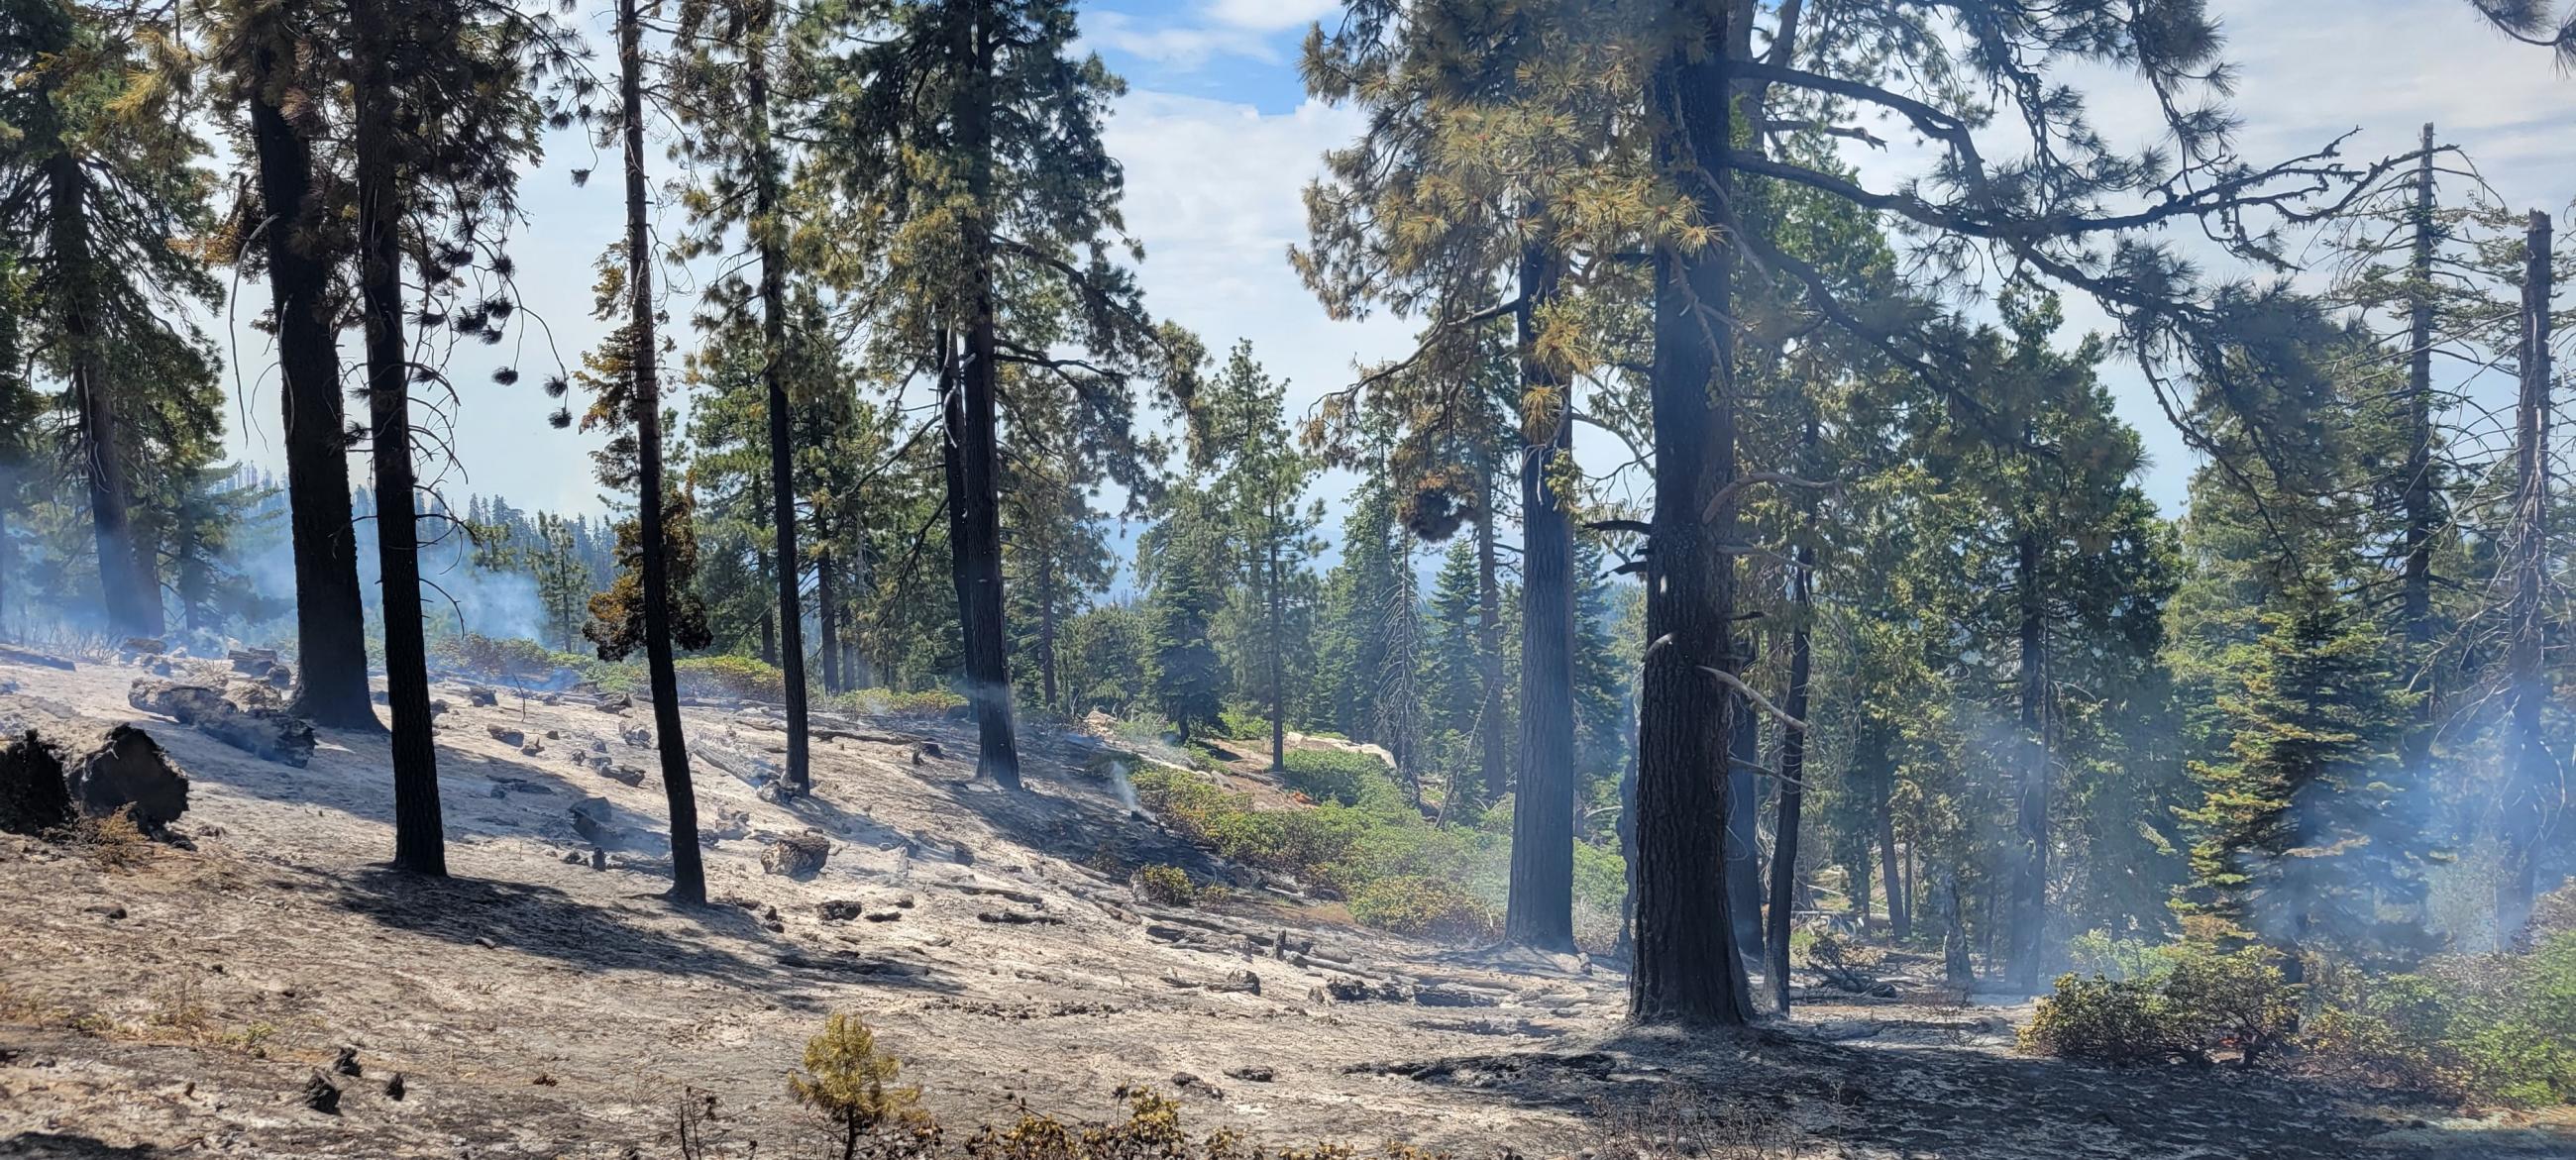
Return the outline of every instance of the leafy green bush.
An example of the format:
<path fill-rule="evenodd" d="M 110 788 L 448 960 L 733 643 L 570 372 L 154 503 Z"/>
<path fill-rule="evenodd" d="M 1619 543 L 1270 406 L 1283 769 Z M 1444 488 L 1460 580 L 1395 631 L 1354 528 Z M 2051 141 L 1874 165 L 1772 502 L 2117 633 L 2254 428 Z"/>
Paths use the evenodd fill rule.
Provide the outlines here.
<path fill-rule="evenodd" d="M 2576 1101 L 2576 933 L 2550 935 L 2527 953 L 2453 957 L 2432 961 L 2421 973 L 2350 979 L 2320 1011 L 2300 1039 L 2314 1067 L 2474 1102 L 2529 1106 Z"/>
<path fill-rule="evenodd" d="M 2174 950 L 2169 968 L 2142 978 L 2114 979 L 2099 974 L 2060 976 L 2051 995 L 2041 999 L 2031 1021 L 2019 1034 L 2024 1051 L 2116 1065 L 2186 1059 L 2206 1063 L 2215 1053 L 2232 1053 L 2243 1066 L 2252 1066 L 2278 1047 L 2296 1025 L 2298 989 L 2286 981 L 2270 950 L 2256 946 L 2228 954 L 2188 945 Z"/>
<path fill-rule="evenodd" d="M 1156 864 L 1142 867 L 1136 874 L 1137 886 L 1147 900 L 1162 904 L 1185 906 L 1190 905 L 1197 897 L 1197 890 L 1186 871 L 1174 866 Z"/>
<path fill-rule="evenodd" d="M 1352 751 L 1300 749 L 1285 754 L 1282 784 L 1315 800 L 1337 802 L 1344 805 L 1358 805 L 1382 784 L 1399 802 L 1402 796 L 1385 764 L 1370 754 Z"/>
<path fill-rule="evenodd" d="M 2150 944 L 2142 940 L 2113 938 L 2107 931 L 2095 929 L 2076 936 L 2069 941 L 2068 952 L 2076 975 L 2098 975 L 2115 980 L 2139 980 L 2159 975 L 2170 969 L 2172 962 L 2170 948 Z"/>
<path fill-rule="evenodd" d="M 674 666 L 678 689 L 682 695 L 700 697 L 729 697 L 753 700 L 780 701 L 784 695 L 784 679 L 781 669 L 754 658 L 730 655 L 680 658 Z"/>
<path fill-rule="evenodd" d="M 1367 925 L 1408 935 L 1474 938 L 1490 938 L 1498 934 L 1501 923 L 1490 907 L 1450 879 L 1417 875 L 1402 875 L 1372 880 L 1351 893 L 1348 906 L 1354 918 Z"/>
<path fill-rule="evenodd" d="M 516 638 L 494 638 L 471 633 L 457 633 L 439 636 L 428 648 L 433 665 L 451 671 L 500 680 L 547 677 L 560 667 L 580 671 L 596 663 L 594 659 L 576 654 L 555 652 L 534 641 Z"/>

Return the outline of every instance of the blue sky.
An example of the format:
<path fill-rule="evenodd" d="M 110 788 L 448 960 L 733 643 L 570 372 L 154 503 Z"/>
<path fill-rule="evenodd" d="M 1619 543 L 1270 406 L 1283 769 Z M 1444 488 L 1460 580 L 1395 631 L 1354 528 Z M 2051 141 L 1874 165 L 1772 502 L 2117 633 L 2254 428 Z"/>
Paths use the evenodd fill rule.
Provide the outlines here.
<path fill-rule="evenodd" d="M 1148 251 L 1140 275 L 1152 309 L 1198 331 L 1213 352 L 1248 337 L 1299 408 L 1348 379 L 1353 365 L 1407 350 L 1410 324 L 1383 316 L 1360 322 L 1329 321 L 1285 264 L 1285 248 L 1305 235 L 1300 193 L 1325 150 L 1347 141 L 1360 127 L 1354 115 L 1307 101 L 1295 69 L 1298 46 L 1309 23 L 1338 11 L 1328 0 L 1105 0 L 1083 6 L 1084 41 L 1131 83 L 1108 128 L 1109 146 L 1127 167 L 1127 223 Z M 2297 153 L 2359 126 L 2350 157 L 2403 152 L 2426 119 L 2470 150 L 2508 205 L 2560 208 L 2576 193 L 2576 80 L 2556 75 L 2545 53 L 2509 44 L 2479 23 L 2463 0 L 2213 0 L 2243 74 L 2237 100 L 2245 154 L 2259 159 Z M 551 405 L 535 388 L 554 364 L 541 335 L 520 346 L 462 351 L 453 369 L 463 397 L 462 476 L 446 480 L 449 493 L 501 494 L 523 507 L 598 510 L 587 453 L 596 441 L 545 425 Z M 544 168 L 524 179 L 528 226 L 514 246 L 527 306 L 551 328 L 554 348 L 568 364 L 606 329 L 587 316 L 593 259 L 619 235 L 616 183 L 571 186 L 569 169 L 614 167 L 576 136 L 556 135 Z M 2142 482 L 2172 512 L 2193 461 L 2157 411 L 2134 367 L 2110 371 L 2125 416 L 2141 430 L 2155 461 Z M 235 432 L 241 454 L 257 464 L 277 465 L 275 383 L 264 336 L 237 325 L 233 335 L 248 430 Z M 2157 122 L 2134 81 L 2108 76 L 2076 78 L 2095 97 L 2095 120 L 2116 142 L 2144 144 Z M 1874 185 L 1890 184 L 1920 159 L 1903 148 L 1853 158 Z M 507 388 L 488 378 L 500 355 L 513 351 L 524 378 Z M 2072 331 L 2104 325 L 2090 307 L 2070 302 Z M 673 317 L 687 317 L 686 285 L 674 286 Z M 251 288 L 245 316 L 264 295 Z"/>

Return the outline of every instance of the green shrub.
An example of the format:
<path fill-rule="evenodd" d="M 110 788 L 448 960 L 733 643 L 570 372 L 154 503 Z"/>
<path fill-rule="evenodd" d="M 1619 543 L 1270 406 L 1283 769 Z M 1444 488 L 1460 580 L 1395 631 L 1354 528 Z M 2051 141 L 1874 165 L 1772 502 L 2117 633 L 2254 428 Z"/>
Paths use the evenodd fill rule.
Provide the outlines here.
<path fill-rule="evenodd" d="M 1373 880 L 1359 887 L 1350 895 L 1349 908 L 1354 918 L 1364 924 L 1406 935 L 1475 938 L 1491 938 L 1499 932 L 1499 920 L 1490 907 L 1450 879 L 1417 875 L 1403 875 Z"/>
<path fill-rule="evenodd" d="M 1355 751 L 1302 749 L 1286 753 L 1282 775 L 1282 784 L 1314 800 L 1337 802 L 1344 805 L 1359 805 L 1376 790 L 1391 790 L 1399 803 L 1403 798 L 1384 762 L 1369 754 Z"/>
<path fill-rule="evenodd" d="M 1190 905 L 1197 897 L 1197 890 L 1186 871 L 1174 866 L 1156 864 L 1142 867 L 1136 874 L 1137 886 L 1147 900 L 1162 904 L 1184 906 Z"/>
<path fill-rule="evenodd" d="M 2068 952 L 2076 975 L 2101 975 L 2116 980 L 2138 980 L 2160 975 L 2171 967 L 2172 959 L 2168 948 L 2150 944 L 2142 940 L 2113 938 L 2107 931 L 2095 929 L 2076 936 L 2069 941 Z"/>
<path fill-rule="evenodd" d="M 2035 1053 L 2112 1064 L 2159 1062 L 2178 1059 L 2206 1062 L 2216 1053 L 2232 1053 L 2243 1066 L 2252 1066 L 2278 1047 L 2296 1024 L 2298 989 L 2285 980 L 2270 949 L 2255 947 L 2230 953 L 2187 947 L 2175 950 L 2169 970 L 2142 978 L 2114 979 L 2103 975 L 2059 977 L 2052 994 L 2039 1000 L 2033 1019 L 2019 1034 L 2022 1048 Z"/>
<path fill-rule="evenodd" d="M 2430 962 L 2422 973 L 2349 980 L 2314 1018 L 2300 1039 L 2314 1067 L 2475 1102 L 2530 1106 L 2576 1101 L 2576 934 L 2556 934 L 2524 953 L 2453 957 Z"/>
<path fill-rule="evenodd" d="M 784 695 L 784 679 L 781 669 L 754 658 L 737 656 L 682 657 L 675 664 L 677 687 L 682 695 L 698 697 L 728 697 L 755 700 L 780 701 Z"/>
<path fill-rule="evenodd" d="M 577 654 L 555 652 L 534 641 L 517 638 L 493 638 L 470 633 L 456 633 L 438 637 L 428 648 L 435 667 L 494 680 L 543 679 L 560 668 L 580 671 L 597 663 L 594 659 Z"/>

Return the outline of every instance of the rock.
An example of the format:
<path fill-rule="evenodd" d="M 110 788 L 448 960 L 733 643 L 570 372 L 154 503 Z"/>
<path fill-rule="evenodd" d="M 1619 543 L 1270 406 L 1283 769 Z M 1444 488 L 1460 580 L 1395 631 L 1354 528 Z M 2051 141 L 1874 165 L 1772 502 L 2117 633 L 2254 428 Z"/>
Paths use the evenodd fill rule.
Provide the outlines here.
<path fill-rule="evenodd" d="M 469 705 L 477 707 L 497 707 L 497 694 L 493 689 L 477 686 L 468 689 L 467 694 Z"/>
<path fill-rule="evenodd" d="M 136 680 L 127 692 L 129 705 L 138 710 L 165 715 L 236 748 L 298 768 L 308 765 L 317 743 L 311 724 L 274 706 L 273 699 L 230 694 L 206 685 L 145 678 Z"/>
<path fill-rule="evenodd" d="M 544 730 L 543 737 L 549 740 L 557 740 L 561 739 L 561 734 L 559 730 L 553 729 Z"/>
<path fill-rule="evenodd" d="M 1414 996 L 1415 1002 L 1423 1006 L 1442 1007 L 1486 1007 L 1498 1005 L 1498 998 L 1461 988 L 1440 986 L 1431 986 L 1418 989 Z"/>
<path fill-rule="evenodd" d="M 630 726 L 621 729 L 620 738 L 626 745 L 638 748 L 651 748 L 653 744 L 653 734 L 649 728 L 641 726 Z"/>
<path fill-rule="evenodd" d="M 866 912 L 863 916 L 867 922 L 880 923 L 899 921 L 903 916 L 900 910 L 880 910 Z"/>
<path fill-rule="evenodd" d="M 703 837 L 710 840 L 737 840 L 747 837 L 751 833 L 750 816 L 747 811 L 718 808 L 713 824 L 701 821 L 701 832 Z"/>
<path fill-rule="evenodd" d="M 1251 1065 L 1228 1069 L 1225 1073 L 1228 1077 L 1248 1082 L 1269 1083 L 1274 1081 L 1275 1074 L 1272 1068 L 1265 1066 Z"/>
<path fill-rule="evenodd" d="M 1262 994 L 1262 983 L 1259 975 L 1249 969 L 1231 973 L 1205 987 L 1208 991 L 1222 993 L 1243 993 L 1257 995 Z"/>
<path fill-rule="evenodd" d="M 588 746 L 590 752 L 604 754 L 609 751 L 609 743 L 604 739 L 593 739 Z"/>
<path fill-rule="evenodd" d="M 1191 1073 L 1182 1072 L 1173 1074 L 1171 1081 L 1174 1087 L 1181 1092 L 1199 1095 L 1212 1100 L 1220 1100 L 1224 1098 L 1224 1091 Z"/>
<path fill-rule="evenodd" d="M 487 732 L 490 737 L 512 747 L 516 747 L 524 744 L 525 738 L 523 731 L 505 726 L 493 725 L 487 727 Z"/>
<path fill-rule="evenodd" d="M 334 1073 L 344 1076 L 357 1077 L 363 1073 L 357 1058 L 357 1048 L 345 1045 L 339 1048 L 331 1068 Z"/>
<path fill-rule="evenodd" d="M 268 672 L 266 679 L 269 685 L 279 690 L 284 690 L 292 687 L 294 683 L 294 673 L 292 668 L 282 664 L 274 667 Z"/>
<path fill-rule="evenodd" d="M 818 911 L 825 921 L 842 922 L 861 917 L 865 910 L 864 904 L 857 900 L 827 900 L 819 904 Z"/>
<path fill-rule="evenodd" d="M 254 678 L 264 678 L 279 662 L 279 654 L 273 649 L 236 649 L 229 652 L 228 657 L 232 670 Z"/>
<path fill-rule="evenodd" d="M 443 699 L 433 699 L 430 705 L 431 713 L 433 718 L 443 715 L 451 711 L 451 705 Z"/>
<path fill-rule="evenodd" d="M 78 750 L 64 762 L 64 788 L 74 807 L 87 816 L 104 817 L 127 808 L 131 819 L 147 834 L 160 835 L 188 809 L 189 780 L 146 732 L 126 724 L 107 729 L 95 742 Z"/>
<path fill-rule="evenodd" d="M 641 787 L 646 775 L 645 771 L 638 767 L 630 765 L 616 765 L 600 768 L 601 775 L 631 787 Z"/>
<path fill-rule="evenodd" d="M 332 1115 L 338 1115 L 341 1092 L 324 1072 L 314 1068 L 301 1090 L 301 1099 L 305 1106 L 315 1111 Z"/>
<path fill-rule="evenodd" d="M 520 746 L 519 751 L 522 755 L 532 757 L 539 756 L 544 752 L 545 748 L 541 742 L 532 739 Z"/>
<path fill-rule="evenodd" d="M 606 798 L 593 796 L 582 800 L 570 808 L 575 833 L 594 847 L 594 867 L 603 865 L 599 852 L 613 848 L 622 849 L 638 841 L 641 836 L 622 822 L 618 811 Z"/>
<path fill-rule="evenodd" d="M 813 876 L 823 869 L 831 850 L 830 840 L 819 832 L 809 830 L 800 834 L 772 836 L 762 856 L 762 865 L 766 873 L 800 879 Z"/>
<path fill-rule="evenodd" d="M 39 835 L 69 824 L 76 817 L 66 782 L 61 752 L 31 730 L 0 747 L 0 831 L 25 835 Z"/>
<path fill-rule="evenodd" d="M 110 921 L 119 921 L 125 919 L 128 913 L 121 905 L 109 905 L 104 904 L 90 906 L 83 908 L 83 913 L 92 914 Z"/>
<path fill-rule="evenodd" d="M 562 861 L 569 865 L 581 865 L 586 859 L 579 851 L 567 851 L 562 856 Z"/>
<path fill-rule="evenodd" d="M 1006 910 L 993 910 L 978 913 L 978 920 L 986 923 L 1006 925 L 1063 925 L 1066 921 L 1059 916 Z"/>
<path fill-rule="evenodd" d="M 389 1078 L 385 1086 L 384 1093 L 389 1100 L 400 1101 L 404 1098 L 407 1090 L 406 1078 L 403 1073 L 398 1072 Z"/>

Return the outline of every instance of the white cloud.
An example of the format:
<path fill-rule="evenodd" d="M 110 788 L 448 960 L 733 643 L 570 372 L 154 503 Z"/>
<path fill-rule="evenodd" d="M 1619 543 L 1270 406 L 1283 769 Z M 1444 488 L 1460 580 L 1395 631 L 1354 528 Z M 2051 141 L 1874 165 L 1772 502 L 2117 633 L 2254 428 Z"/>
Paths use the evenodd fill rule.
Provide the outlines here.
<path fill-rule="evenodd" d="M 1197 69 L 1216 57 L 1244 57 L 1268 63 L 1278 63 L 1280 54 L 1258 30 L 1237 26 L 1176 25 L 1157 23 L 1148 25 L 1125 13 L 1104 11 L 1085 14 L 1082 30 L 1083 49 L 1124 53 L 1155 63 L 1182 69 Z"/>
<path fill-rule="evenodd" d="M 1300 30 L 1341 9 L 1340 0 L 1213 0 L 1208 9 L 1208 15 L 1218 22 L 1235 27 L 1267 31 Z"/>

